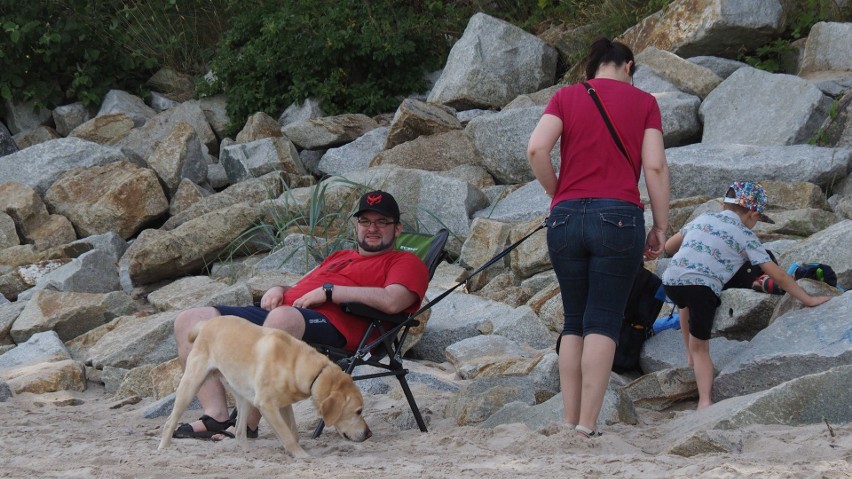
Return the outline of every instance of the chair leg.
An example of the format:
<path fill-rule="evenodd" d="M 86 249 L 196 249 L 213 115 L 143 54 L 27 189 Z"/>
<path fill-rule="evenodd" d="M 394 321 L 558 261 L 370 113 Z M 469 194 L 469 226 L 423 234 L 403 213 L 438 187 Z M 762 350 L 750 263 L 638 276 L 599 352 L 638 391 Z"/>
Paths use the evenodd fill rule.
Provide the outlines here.
<path fill-rule="evenodd" d="M 424 421 L 406 379 L 404 373 L 397 376 L 399 381 L 419 428 L 423 432 L 428 432 Z"/>
<path fill-rule="evenodd" d="M 320 419 L 319 423 L 312 434 L 311 439 L 315 439 L 319 437 L 323 431 L 325 425 L 324 420 Z"/>

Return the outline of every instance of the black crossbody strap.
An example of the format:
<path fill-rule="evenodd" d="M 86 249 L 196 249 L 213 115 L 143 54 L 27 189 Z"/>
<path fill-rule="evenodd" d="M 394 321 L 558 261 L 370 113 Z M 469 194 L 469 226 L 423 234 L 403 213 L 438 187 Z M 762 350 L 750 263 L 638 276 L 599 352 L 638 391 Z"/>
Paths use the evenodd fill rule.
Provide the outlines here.
<path fill-rule="evenodd" d="M 611 121 L 607 113 L 605 108 L 597 94 L 596 90 L 591 85 L 586 82 L 582 82 L 582 84 L 595 103 L 608 129 L 618 148 L 623 154 L 632 168 L 635 167 L 634 166 L 618 133 Z"/>

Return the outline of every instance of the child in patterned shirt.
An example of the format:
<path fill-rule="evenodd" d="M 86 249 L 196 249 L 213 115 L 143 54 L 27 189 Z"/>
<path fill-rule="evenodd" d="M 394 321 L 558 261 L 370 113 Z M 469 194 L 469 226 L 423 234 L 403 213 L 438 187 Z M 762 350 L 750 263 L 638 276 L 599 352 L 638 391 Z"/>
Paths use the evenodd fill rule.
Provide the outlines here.
<path fill-rule="evenodd" d="M 705 213 L 689 223 L 667 241 L 665 247 L 666 254 L 675 253 L 662 278 L 666 294 L 679 309 L 681 326 L 687 352 L 688 364 L 693 367 L 699 393 L 698 410 L 710 406 L 714 369 L 709 352 L 709 342 L 715 310 L 721 304 L 720 297 L 723 286 L 747 260 L 761 267 L 780 287 L 807 306 L 815 306 L 830 300 L 829 296 L 810 296 L 771 259 L 752 229 L 758 221 L 775 223 L 763 213 L 766 203 L 766 195 L 762 185 L 753 181 L 738 181 L 730 185 L 722 201 L 724 211 L 716 213 Z"/>

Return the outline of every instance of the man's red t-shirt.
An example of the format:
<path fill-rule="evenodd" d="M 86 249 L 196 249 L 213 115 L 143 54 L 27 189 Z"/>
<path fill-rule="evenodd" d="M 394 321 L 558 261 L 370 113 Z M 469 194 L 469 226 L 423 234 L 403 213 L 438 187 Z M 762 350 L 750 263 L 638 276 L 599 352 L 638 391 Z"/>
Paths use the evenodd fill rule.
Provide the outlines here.
<path fill-rule="evenodd" d="M 552 114 L 563 121 L 560 150 L 561 161 L 556 191 L 550 207 L 563 200 L 585 198 L 610 198 L 624 200 L 642 206 L 637 185 L 641 167 L 641 151 L 645 129 L 656 129 L 662 131 L 661 114 L 656 100 L 653 96 L 626 83 L 616 80 L 601 78 L 587 81 L 596 90 L 623 142 L 633 164 L 632 168 L 615 143 L 592 98 L 581 84 L 576 84 L 559 89 L 545 108 L 544 114 Z"/>
<path fill-rule="evenodd" d="M 407 313 L 414 312 L 419 308 L 428 286 L 428 271 L 424 263 L 414 254 L 407 252 L 392 251 L 380 254 L 365 256 L 354 250 L 342 250 L 331 254 L 317 267 L 309 273 L 293 287 L 286 291 L 284 297 L 284 304 L 292 306 L 294 301 L 309 291 L 320 287 L 326 282 L 341 286 L 384 287 L 393 284 L 401 284 L 419 297 L 411 306 L 403 311 Z M 340 331 L 346 339 L 345 349 L 354 350 L 359 343 L 368 324 L 364 319 L 345 313 L 338 304 L 328 302 L 309 308 L 324 315 L 334 327 Z"/>

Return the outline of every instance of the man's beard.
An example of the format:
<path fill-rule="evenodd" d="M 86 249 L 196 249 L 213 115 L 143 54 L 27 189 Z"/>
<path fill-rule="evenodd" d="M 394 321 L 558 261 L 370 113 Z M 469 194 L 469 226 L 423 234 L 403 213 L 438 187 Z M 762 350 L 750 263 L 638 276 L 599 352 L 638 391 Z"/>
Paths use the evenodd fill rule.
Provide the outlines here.
<path fill-rule="evenodd" d="M 359 239 L 358 244 L 361 249 L 366 252 L 380 252 L 392 249 L 394 242 L 394 238 L 387 242 L 383 241 L 377 245 L 369 245 L 366 241 L 366 239 Z"/>

